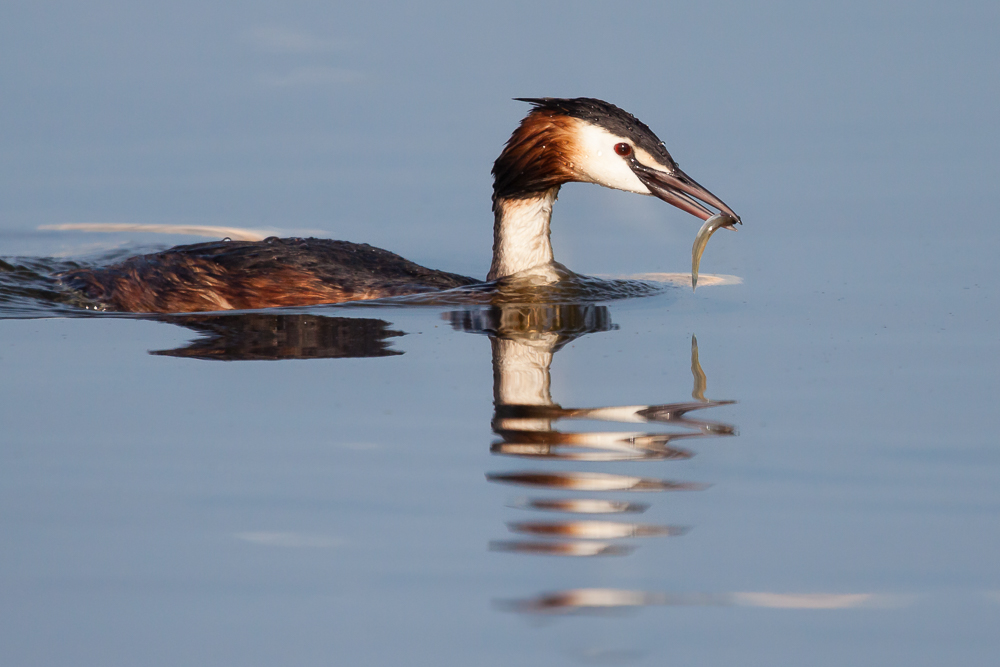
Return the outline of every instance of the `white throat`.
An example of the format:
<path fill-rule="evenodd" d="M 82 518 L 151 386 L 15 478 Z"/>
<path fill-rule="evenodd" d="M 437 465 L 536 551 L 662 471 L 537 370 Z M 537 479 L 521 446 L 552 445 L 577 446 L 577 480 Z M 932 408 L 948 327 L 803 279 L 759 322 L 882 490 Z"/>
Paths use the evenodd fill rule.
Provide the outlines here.
<path fill-rule="evenodd" d="M 530 269 L 549 265 L 554 261 L 550 237 L 550 223 L 553 204 L 560 188 L 556 186 L 531 198 L 507 199 L 501 198 L 496 201 L 494 207 L 495 212 L 493 258 L 487 280 L 494 280 Z"/>

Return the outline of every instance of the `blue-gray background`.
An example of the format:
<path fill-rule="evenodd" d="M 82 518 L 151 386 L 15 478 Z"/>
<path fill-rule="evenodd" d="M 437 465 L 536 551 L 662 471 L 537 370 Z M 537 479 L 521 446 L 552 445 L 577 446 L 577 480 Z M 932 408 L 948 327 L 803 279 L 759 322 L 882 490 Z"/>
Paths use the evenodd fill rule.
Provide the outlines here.
<path fill-rule="evenodd" d="M 38 225 L 114 222 L 242 226 L 371 242 L 429 266 L 484 276 L 491 242 L 489 165 L 526 107 L 511 97 L 584 95 L 605 98 L 636 114 L 655 130 L 685 169 L 744 216 L 742 231 L 713 237 L 701 269 L 742 276 L 744 284 L 611 306 L 619 331 L 589 336 L 557 355 L 553 390 L 564 405 L 662 402 L 686 398 L 688 334 L 698 333 L 713 395 L 741 401 L 720 416 L 740 426 L 741 438 L 713 444 L 662 475 L 712 482 L 711 491 L 658 503 L 659 520 L 694 525 L 691 535 L 587 566 L 488 553 L 486 543 L 503 535 L 505 491 L 486 485 L 481 474 L 511 464 L 489 456 L 489 347 L 478 337 L 449 332 L 434 310 L 378 312 L 404 332 L 401 358 L 219 365 L 146 356 L 145 350 L 180 346 L 191 334 L 162 324 L 119 320 L 0 321 L 2 648 L 8 664 L 399 664 L 547 664 L 605 659 L 694 664 L 991 664 L 997 652 L 1000 458 L 995 444 L 997 227 L 1000 10 L 995 3 L 532 3 L 411 5 L 370 3 L 4 3 L 0 8 L 0 254 L 84 255 L 122 243 L 173 243 L 194 238 L 40 232 Z M 655 200 L 575 184 L 564 188 L 552 226 L 557 258 L 579 272 L 685 271 L 697 221 Z M 646 609 L 624 619 L 570 619 L 539 627 L 493 609 L 489 601 L 579 585 L 686 591 L 866 592 L 896 596 L 879 610 Z M 233 537 L 257 531 L 320 535 L 300 549 L 269 548 Z"/>

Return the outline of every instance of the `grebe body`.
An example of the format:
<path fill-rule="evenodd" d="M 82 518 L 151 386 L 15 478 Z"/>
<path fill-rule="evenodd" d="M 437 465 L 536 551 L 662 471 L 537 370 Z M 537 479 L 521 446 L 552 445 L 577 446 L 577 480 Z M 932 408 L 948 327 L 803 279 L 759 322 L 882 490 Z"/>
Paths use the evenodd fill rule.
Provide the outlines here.
<path fill-rule="evenodd" d="M 223 241 L 180 246 L 158 253 L 134 257 L 112 266 L 63 273 L 62 282 L 109 310 L 157 313 L 213 311 L 334 303 L 449 289 L 482 282 L 476 279 L 425 268 L 390 252 L 363 244 L 317 239 L 268 239 L 259 242 Z M 706 221 L 714 213 L 706 203 L 739 222 L 739 217 L 723 202 L 682 172 L 655 134 L 637 118 L 610 103 L 590 98 L 521 98 L 534 106 L 510 137 L 492 169 L 494 226 L 493 258 L 487 279 L 493 281 L 530 270 L 544 276 L 554 262 L 550 234 L 552 208 L 562 184 L 569 182 L 587 182 L 644 195 L 653 195 Z"/>
<path fill-rule="evenodd" d="M 63 282 L 111 310 L 133 312 L 170 313 L 253 309 L 343 302 L 442 290 L 482 282 L 473 278 L 425 268 L 388 251 L 364 244 L 313 238 L 271 238 L 260 241 L 222 241 L 180 246 L 158 253 L 133 257 L 115 265 L 100 269 L 76 271 L 63 275 Z"/>

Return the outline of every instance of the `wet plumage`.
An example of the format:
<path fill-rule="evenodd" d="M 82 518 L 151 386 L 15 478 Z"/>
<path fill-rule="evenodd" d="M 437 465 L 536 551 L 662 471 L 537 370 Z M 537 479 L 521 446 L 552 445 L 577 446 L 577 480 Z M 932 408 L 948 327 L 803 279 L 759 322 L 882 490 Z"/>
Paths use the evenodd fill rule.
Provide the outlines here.
<path fill-rule="evenodd" d="M 425 268 L 390 252 L 366 244 L 311 238 L 272 238 L 261 241 L 222 241 L 179 246 L 163 252 L 139 256 L 100 270 L 81 270 L 64 275 L 63 282 L 112 310 L 165 313 L 249 309 L 342 302 L 448 289 L 480 282 L 476 279 Z"/>

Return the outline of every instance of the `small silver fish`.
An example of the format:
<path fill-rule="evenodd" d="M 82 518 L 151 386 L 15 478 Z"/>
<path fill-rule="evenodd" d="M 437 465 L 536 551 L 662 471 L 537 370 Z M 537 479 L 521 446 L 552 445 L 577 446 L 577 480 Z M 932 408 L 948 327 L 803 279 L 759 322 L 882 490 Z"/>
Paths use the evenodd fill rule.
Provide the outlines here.
<path fill-rule="evenodd" d="M 701 257 L 707 245 L 709 239 L 715 232 L 718 228 L 727 228 L 736 232 L 735 224 L 737 220 L 728 215 L 724 214 L 716 214 L 707 219 L 697 234 L 692 249 L 692 290 L 696 288 Z"/>

